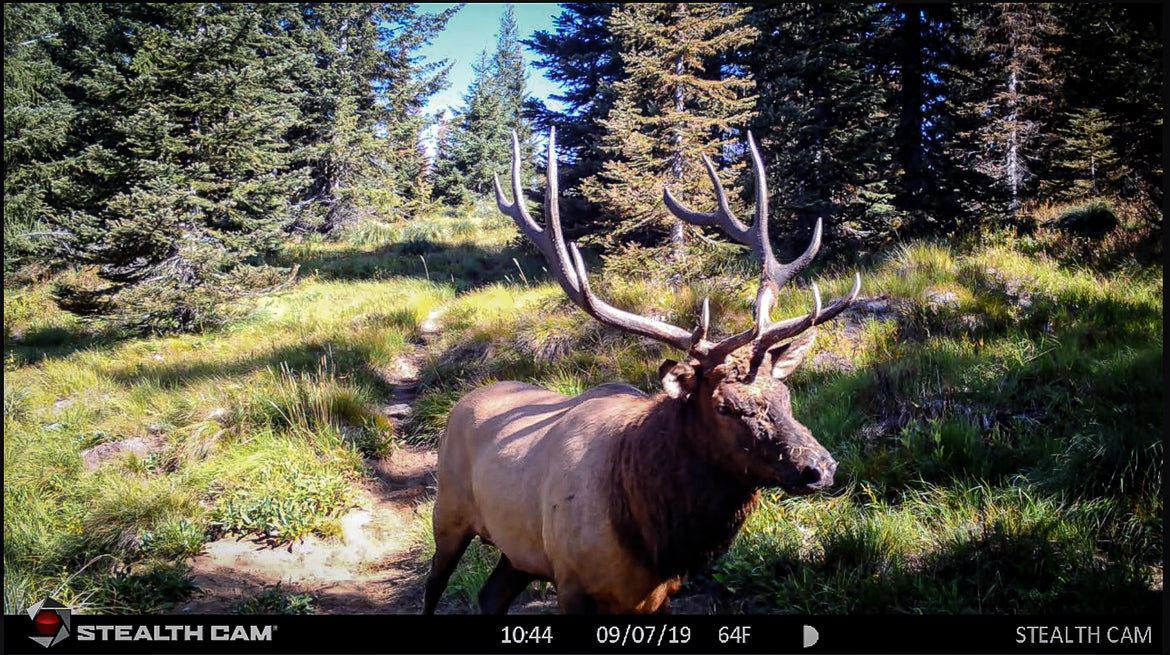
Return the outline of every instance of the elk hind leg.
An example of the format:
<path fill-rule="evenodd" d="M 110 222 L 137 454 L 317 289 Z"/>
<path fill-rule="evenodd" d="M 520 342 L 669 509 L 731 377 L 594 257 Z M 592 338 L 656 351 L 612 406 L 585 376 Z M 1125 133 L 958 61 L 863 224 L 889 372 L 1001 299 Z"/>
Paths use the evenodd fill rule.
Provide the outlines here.
<path fill-rule="evenodd" d="M 427 577 L 424 598 L 423 614 L 434 614 L 440 597 L 447 586 L 450 577 L 457 565 L 459 560 L 475 535 L 471 532 L 442 532 L 436 528 L 435 533 L 436 551 Z"/>
<path fill-rule="evenodd" d="M 537 577 L 519 570 L 514 567 L 506 555 L 501 552 L 499 562 L 481 590 L 478 597 L 481 613 L 501 615 L 506 613 L 515 599 Z"/>

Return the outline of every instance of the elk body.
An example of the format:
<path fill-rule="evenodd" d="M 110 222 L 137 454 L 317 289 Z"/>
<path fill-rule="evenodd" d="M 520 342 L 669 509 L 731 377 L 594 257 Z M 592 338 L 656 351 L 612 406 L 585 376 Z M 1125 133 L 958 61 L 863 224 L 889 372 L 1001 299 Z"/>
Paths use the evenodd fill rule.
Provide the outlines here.
<path fill-rule="evenodd" d="M 703 158 L 716 189 L 718 209 L 709 215 L 690 211 L 665 191 L 664 203 L 678 218 L 695 225 L 716 225 L 754 250 L 762 269 L 753 327 L 715 342 L 707 340 L 709 316 L 705 301 L 699 326 L 692 331 L 610 306 L 591 291 L 577 246 L 565 243 L 559 226 L 554 133 L 550 135 L 544 229 L 537 225 L 523 207 L 519 178 L 519 148 L 513 136 L 513 203 L 508 203 L 496 182 L 497 203 L 541 250 L 568 298 L 597 320 L 630 333 L 659 340 L 687 353 L 685 362 L 667 360 L 659 367 L 664 393 L 651 397 L 626 384 L 604 384 L 573 398 L 518 382 L 502 382 L 471 391 L 452 408 L 439 450 L 438 489 L 432 518 L 436 550 L 426 584 L 424 613 L 432 613 L 462 553 L 476 535 L 499 548 L 501 559 L 478 596 L 483 613 L 503 613 L 533 579 L 553 581 L 562 612 L 644 613 L 668 610 L 670 593 L 728 547 L 754 505 L 761 487 L 778 486 L 790 493 L 805 494 L 831 486 L 837 462 L 794 417 L 784 379 L 800 363 L 813 341 L 814 326 L 838 315 L 859 293 L 860 276 L 848 295 L 823 308 L 814 284 L 815 309 L 809 314 L 779 322 L 769 320 L 777 291 L 815 256 L 820 240 L 820 223 L 806 252 L 788 265 L 777 264 L 767 234 L 767 195 L 760 156 L 749 136 L 758 192 L 754 225 L 747 227 L 733 217 L 712 163 Z"/>

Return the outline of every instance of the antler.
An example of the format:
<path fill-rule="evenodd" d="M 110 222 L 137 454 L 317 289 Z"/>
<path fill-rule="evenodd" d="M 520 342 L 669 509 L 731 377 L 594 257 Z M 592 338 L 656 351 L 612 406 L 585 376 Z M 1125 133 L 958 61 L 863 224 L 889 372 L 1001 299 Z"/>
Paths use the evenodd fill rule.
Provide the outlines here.
<path fill-rule="evenodd" d="M 819 292 L 814 282 L 813 287 L 815 303 L 814 311 L 807 315 L 772 324 L 770 314 L 780 288 L 810 263 L 819 250 L 822 233 L 822 221 L 818 218 L 811 242 L 802 254 L 788 264 L 780 265 L 775 258 L 768 238 L 767 221 L 767 207 L 768 195 L 763 163 L 754 139 L 749 131 L 748 138 L 756 183 L 756 206 L 752 228 L 745 226 L 731 212 L 725 191 L 710 159 L 704 154 L 702 158 L 715 189 L 718 208 L 713 213 L 698 213 L 684 206 L 664 187 L 664 202 L 669 210 L 682 221 L 695 225 L 717 225 L 734 239 L 750 247 L 761 262 L 761 281 L 756 301 L 755 324 L 751 329 L 728 338 L 713 347 L 708 356 L 721 358 L 750 342 L 757 353 L 764 351 L 781 340 L 792 337 L 839 314 L 857 297 L 860 289 L 860 275 L 855 273 L 855 282 L 851 291 L 822 310 Z"/>
<path fill-rule="evenodd" d="M 512 133 L 513 149 L 512 180 L 514 203 L 508 203 L 504 197 L 497 176 L 494 181 L 497 203 L 501 212 L 513 218 L 522 231 L 541 251 L 559 283 L 570 299 L 598 321 L 625 331 L 666 343 L 696 356 L 705 353 L 711 346 L 705 339 L 708 311 L 705 303 L 702 324 L 692 333 L 673 325 L 616 308 L 597 297 L 591 290 L 582 258 L 575 244 L 566 245 L 559 221 L 557 169 L 555 146 L 555 127 L 549 132 L 547 186 L 545 196 L 545 229 L 534 222 L 524 207 L 520 178 L 520 150 L 517 135 Z"/>
<path fill-rule="evenodd" d="M 520 177 L 520 150 L 517 135 L 513 132 L 512 186 L 514 202 L 506 201 L 497 176 L 494 181 L 497 204 L 501 212 L 513 218 L 521 230 L 540 250 L 561 287 L 572 301 L 601 323 L 674 346 L 703 361 L 721 362 L 728 354 L 750 343 L 757 355 L 781 340 L 792 337 L 839 314 L 856 298 L 860 288 L 860 275 L 856 274 L 852 292 L 822 309 L 818 287 L 813 283 L 815 305 L 813 313 L 773 324 L 769 317 L 779 289 L 808 264 L 819 249 L 822 226 L 818 218 L 812 241 L 803 254 L 788 264 L 781 265 L 775 259 L 767 234 L 767 191 L 762 160 L 749 132 L 749 142 L 757 183 L 757 206 L 752 227 L 748 228 L 736 219 L 729 208 L 726 194 L 710 160 L 702 156 L 715 188 L 719 208 L 711 214 L 696 213 L 677 201 L 666 188 L 663 199 L 670 211 L 683 221 L 697 225 L 717 225 L 738 241 L 751 247 L 761 261 L 761 283 L 757 296 L 754 326 L 713 344 L 706 339 L 709 326 L 709 301 L 705 299 L 699 324 L 692 333 L 671 324 L 613 307 L 594 294 L 589 283 L 584 263 L 576 244 L 565 242 L 559 219 L 557 165 L 554 127 L 549 135 L 547 182 L 545 197 L 545 227 L 541 228 L 531 217 L 524 206 Z"/>

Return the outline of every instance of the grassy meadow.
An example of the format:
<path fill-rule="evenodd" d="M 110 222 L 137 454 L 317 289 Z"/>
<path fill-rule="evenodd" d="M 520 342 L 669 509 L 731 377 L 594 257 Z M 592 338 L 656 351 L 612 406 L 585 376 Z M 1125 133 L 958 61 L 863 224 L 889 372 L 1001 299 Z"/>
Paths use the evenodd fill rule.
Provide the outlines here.
<path fill-rule="evenodd" d="M 161 612 L 196 591 L 186 562 L 209 541 L 228 534 L 262 538 L 275 547 L 311 534 L 334 535 L 368 469 L 365 459 L 437 442 L 449 407 L 470 389 L 493 380 L 519 379 L 572 395 L 604 381 L 624 381 L 656 393 L 658 364 L 676 354 L 661 344 L 617 334 L 570 304 L 505 218 L 485 203 L 471 211 L 353 226 L 338 239 L 307 238 L 285 247 L 284 263 L 301 265 L 297 285 L 246 302 L 224 328 L 197 335 L 144 338 L 110 334 L 57 310 L 47 295 L 49 273 L 33 271 L 6 280 L 4 302 L 4 613 L 17 613 L 47 594 L 86 612 Z M 1162 331 L 1163 281 L 1159 236 L 1152 256 L 1148 229 L 1125 221 L 1105 238 L 1078 237 L 1063 229 L 1084 207 L 1038 208 L 1039 228 L 1026 238 L 990 232 L 957 247 L 925 242 L 906 243 L 858 265 L 829 264 L 802 275 L 781 294 L 776 316 L 807 312 L 814 280 L 826 299 L 847 292 L 855 266 L 863 274 L 862 301 L 820 332 L 811 360 L 791 378 L 795 414 L 841 462 L 834 490 L 802 499 L 769 490 L 728 554 L 683 592 L 702 592 L 718 612 L 1036 613 L 1153 611 L 1161 606 L 1163 547 Z M 594 286 L 615 305 L 690 326 L 703 297 L 710 296 L 714 335 L 745 328 L 759 273 L 743 252 L 714 249 L 688 282 L 674 291 L 628 261 L 593 262 Z M 415 411 L 399 426 L 385 415 L 396 359 L 424 349 Z M 494 562 L 490 549 L 476 546 L 464 559 L 450 590 L 468 609 Z M 415 530 L 419 563 L 429 559 L 429 507 L 423 506 Z M 102 460 L 111 444 L 138 444 L 140 455 Z M 255 605 L 305 611 L 305 602 L 264 598 Z M 423 341 L 422 324 L 432 315 L 441 327 Z"/>

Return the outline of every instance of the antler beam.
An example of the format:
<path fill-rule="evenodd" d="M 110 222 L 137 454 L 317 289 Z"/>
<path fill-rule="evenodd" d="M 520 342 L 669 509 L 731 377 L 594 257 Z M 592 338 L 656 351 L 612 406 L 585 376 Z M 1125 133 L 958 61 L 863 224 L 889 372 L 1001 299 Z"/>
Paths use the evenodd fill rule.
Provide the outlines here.
<path fill-rule="evenodd" d="M 547 185 L 545 196 L 546 229 L 541 229 L 524 210 L 522 190 L 520 184 L 520 151 L 517 135 L 513 133 L 513 156 L 512 175 L 514 202 L 508 203 L 502 193 L 498 178 L 494 180 L 498 206 L 500 211 L 513 218 L 522 231 L 541 251 L 561 286 L 572 301 L 600 322 L 622 330 L 663 342 L 688 352 L 705 351 L 709 346 L 699 334 L 700 330 L 692 333 L 673 325 L 616 308 L 597 297 L 591 290 L 582 258 L 575 244 L 566 244 L 560 225 L 558 203 L 557 164 L 555 146 L 555 127 L 549 135 Z"/>

